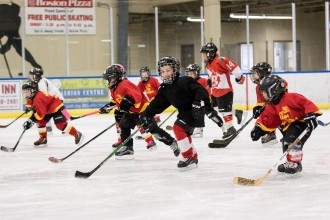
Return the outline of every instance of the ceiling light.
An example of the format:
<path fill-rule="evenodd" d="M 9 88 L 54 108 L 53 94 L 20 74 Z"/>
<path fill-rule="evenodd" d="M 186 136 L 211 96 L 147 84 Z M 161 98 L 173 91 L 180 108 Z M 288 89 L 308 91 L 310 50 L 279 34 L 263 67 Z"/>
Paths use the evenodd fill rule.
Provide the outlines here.
<path fill-rule="evenodd" d="M 200 21 L 204 22 L 206 20 L 204 19 L 199 18 L 197 17 L 189 17 L 188 16 L 187 21 L 194 22 L 202 22 Z"/>
<path fill-rule="evenodd" d="M 261 14 L 255 15 L 252 14 L 248 16 L 249 19 L 292 19 L 292 16 L 288 15 L 269 15 Z M 235 14 L 231 13 L 230 16 L 230 18 L 243 19 L 247 19 L 247 16 L 246 14 Z"/>

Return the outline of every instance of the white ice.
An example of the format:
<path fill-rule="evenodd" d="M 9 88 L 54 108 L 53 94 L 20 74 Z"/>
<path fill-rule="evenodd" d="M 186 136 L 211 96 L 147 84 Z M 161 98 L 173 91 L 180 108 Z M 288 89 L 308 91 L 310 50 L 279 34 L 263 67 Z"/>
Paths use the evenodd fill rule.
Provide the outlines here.
<path fill-rule="evenodd" d="M 260 142 L 252 142 L 249 136 L 254 120 L 250 123 L 228 147 L 223 149 L 210 149 L 207 144 L 216 138 L 220 138 L 222 134 L 219 128 L 207 118 L 204 138 L 192 139 L 199 155 L 199 168 L 184 172 L 179 172 L 176 165 L 180 158 L 175 157 L 169 147 L 157 141 L 159 150 L 149 152 L 144 141 L 134 139 L 135 161 L 119 161 L 112 157 L 88 179 L 78 179 L 74 177 L 76 170 L 87 172 L 94 168 L 113 151 L 112 144 L 117 140 L 115 128 L 113 128 L 61 163 L 55 164 L 48 161 L 49 157 L 63 158 L 76 149 L 73 137 L 63 136 L 57 129 L 48 139 L 48 147 L 41 149 L 33 148 L 33 142 L 39 137 L 35 127 L 25 133 L 14 153 L 0 152 L 0 220 L 23 219 L 77 219 L 81 220 L 90 219 L 189 219 L 205 219 L 236 220 L 247 219 L 278 220 L 283 219 L 306 220 L 314 219 L 323 220 L 330 220 L 330 156 L 329 133 L 330 126 L 317 128 L 304 146 L 303 173 L 293 176 L 278 174 L 275 167 L 267 179 L 259 186 L 242 186 L 233 184 L 233 177 L 238 176 L 255 179 L 265 174 L 282 157 L 282 149 L 280 144 L 267 147 L 262 147 Z M 89 140 L 114 122 L 113 115 L 107 116 L 91 116 L 70 122 L 86 135 L 84 143 Z M 22 125 L 25 119 L 20 119 L 9 127 L 0 129 L 1 146 L 13 148 L 22 130 Z M 320 119 L 325 122 L 330 121 L 330 111 L 325 111 Z M 172 125 L 176 117 L 172 116 L 164 125 Z M 0 124 L 6 124 L 14 119 L 0 119 Z M 160 118 L 165 119 L 169 114 L 163 113 Z M 281 136 L 277 131 L 278 140 Z M 251 111 L 247 117 L 251 117 Z"/>

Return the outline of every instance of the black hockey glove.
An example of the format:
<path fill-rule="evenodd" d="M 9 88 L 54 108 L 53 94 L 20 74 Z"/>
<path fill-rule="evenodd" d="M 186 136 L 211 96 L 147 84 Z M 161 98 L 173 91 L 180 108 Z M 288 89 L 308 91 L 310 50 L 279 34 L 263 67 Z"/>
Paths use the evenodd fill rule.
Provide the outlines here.
<path fill-rule="evenodd" d="M 30 119 L 28 119 L 28 120 L 24 122 L 23 127 L 26 131 L 27 130 L 31 128 L 34 124 L 34 121 Z"/>
<path fill-rule="evenodd" d="M 266 134 L 266 132 L 262 130 L 259 124 L 256 124 L 254 128 L 252 129 L 251 134 L 251 139 L 254 141 L 256 141 L 260 139 L 260 137 Z"/>
<path fill-rule="evenodd" d="M 107 114 L 114 108 L 116 104 L 113 102 L 109 102 L 111 103 L 108 103 L 99 109 L 99 113 L 102 114 Z"/>
<path fill-rule="evenodd" d="M 253 108 L 253 118 L 256 119 L 260 116 L 264 109 L 263 106 L 256 106 L 254 107 Z"/>
<path fill-rule="evenodd" d="M 24 111 L 25 111 L 25 115 L 26 114 L 33 110 L 33 107 L 26 107 Z"/>
<path fill-rule="evenodd" d="M 152 132 L 158 127 L 156 121 L 154 119 L 147 116 L 145 115 L 147 114 L 141 113 L 140 116 L 141 125 L 142 127 L 145 131 L 146 132 Z"/>
<path fill-rule="evenodd" d="M 208 117 L 210 119 L 216 123 L 219 127 L 222 127 L 223 125 L 223 121 L 222 119 L 214 109 L 210 106 L 205 106 L 205 113 Z"/>
<path fill-rule="evenodd" d="M 193 118 L 197 120 L 201 118 L 201 116 L 202 118 L 204 114 L 203 109 L 201 105 L 200 101 L 195 101 L 192 103 L 192 107 L 191 111 Z"/>
<path fill-rule="evenodd" d="M 128 96 L 125 96 L 122 100 L 120 104 L 120 110 L 125 112 L 129 112 L 129 110 L 134 104 L 134 99 Z"/>
<path fill-rule="evenodd" d="M 309 113 L 305 116 L 304 120 L 307 126 L 310 130 L 311 131 L 315 129 L 318 125 L 317 118 L 318 115 L 317 115 L 313 113 Z"/>

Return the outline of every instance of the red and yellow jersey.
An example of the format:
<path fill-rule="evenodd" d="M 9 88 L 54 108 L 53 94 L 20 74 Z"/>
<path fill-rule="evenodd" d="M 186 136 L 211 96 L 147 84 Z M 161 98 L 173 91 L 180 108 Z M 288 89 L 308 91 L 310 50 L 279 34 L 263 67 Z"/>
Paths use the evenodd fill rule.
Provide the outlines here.
<path fill-rule="evenodd" d="M 256 87 L 256 92 L 257 102 L 256 106 L 263 106 L 265 103 L 265 99 L 263 97 L 261 92 L 260 91 L 260 84 L 257 84 Z M 286 91 L 288 91 L 288 84 L 286 80 L 284 80 L 284 82 L 286 86 Z"/>
<path fill-rule="evenodd" d="M 207 79 L 200 77 L 197 79 L 197 82 L 203 86 L 208 92 L 209 96 L 210 94 L 210 87 L 208 86 Z"/>
<path fill-rule="evenodd" d="M 208 63 L 206 66 L 207 71 L 212 83 L 211 92 L 212 96 L 217 97 L 223 96 L 229 92 L 233 92 L 233 90 L 230 78 L 230 74 L 234 69 L 238 67 L 238 64 L 226 57 L 221 57 L 217 54 L 211 63 Z"/>
<path fill-rule="evenodd" d="M 158 92 L 159 86 L 160 88 L 160 84 L 159 82 L 156 78 L 152 78 L 150 77 L 146 82 L 141 80 L 138 84 L 138 87 L 142 93 L 144 92 L 150 100 L 152 100 Z"/>
<path fill-rule="evenodd" d="M 130 98 L 134 99 L 134 104 L 135 105 L 130 108 L 130 112 L 137 113 L 143 112 L 148 105 L 149 103 L 146 96 L 142 93 L 136 85 L 127 79 L 125 79 L 120 82 L 119 83 L 116 88 L 110 90 L 111 96 L 117 107 L 119 107 L 122 100 L 125 96 L 129 96 Z"/>
<path fill-rule="evenodd" d="M 34 111 L 34 117 L 38 120 L 40 120 L 44 118 L 46 114 L 51 114 L 57 112 L 60 108 L 64 106 L 63 102 L 57 97 L 59 96 L 48 95 L 50 94 L 40 91 L 38 91 L 32 100 L 28 98 L 26 105 L 28 107 L 33 107 Z"/>
<path fill-rule="evenodd" d="M 316 113 L 322 115 L 318 107 L 310 100 L 300 94 L 294 93 L 285 93 L 277 105 L 269 104 L 266 105 L 265 109 L 257 120 L 256 123 L 261 125 L 262 130 L 270 132 L 274 130 L 281 125 L 283 125 L 285 131 L 289 125 L 294 122 L 303 120 L 306 114 L 311 113 Z"/>

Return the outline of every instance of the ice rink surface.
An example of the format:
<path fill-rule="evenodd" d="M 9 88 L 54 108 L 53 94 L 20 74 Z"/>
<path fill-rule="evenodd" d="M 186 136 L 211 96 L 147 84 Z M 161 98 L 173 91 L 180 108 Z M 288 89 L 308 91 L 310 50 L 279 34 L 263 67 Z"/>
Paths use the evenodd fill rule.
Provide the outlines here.
<path fill-rule="evenodd" d="M 330 127 L 318 127 L 306 143 L 304 149 L 303 170 L 301 174 L 291 176 L 278 174 L 276 168 L 260 186 L 242 186 L 233 184 L 233 177 L 238 176 L 255 179 L 264 175 L 282 157 L 282 149 L 279 143 L 273 146 L 263 147 L 260 142 L 252 142 L 249 135 L 254 122 L 253 120 L 228 147 L 223 149 L 211 149 L 206 145 L 222 135 L 221 130 L 207 118 L 204 132 L 204 138 L 194 138 L 193 142 L 199 154 L 199 168 L 184 172 L 179 172 L 176 165 L 180 158 L 175 157 L 169 147 L 157 141 L 158 147 L 157 151 L 147 151 L 145 141 L 134 140 L 135 160 L 129 161 L 122 161 L 111 158 L 88 179 L 78 179 L 74 177 L 75 171 L 89 172 L 94 168 L 113 151 L 112 144 L 118 139 L 114 127 L 101 136 L 61 163 L 55 164 L 48 161 L 49 157 L 63 158 L 78 148 L 74 143 L 74 137 L 64 136 L 55 128 L 54 134 L 48 137 L 48 147 L 41 149 L 33 148 L 33 142 L 39 137 L 35 126 L 25 133 L 14 153 L 0 152 L 0 220 L 22 219 L 26 220 L 45 219 L 82 219 L 148 219 L 153 220 L 166 219 L 202 219 L 235 220 L 248 219 L 277 220 L 284 219 L 307 220 L 313 219 L 322 220 L 330 220 L 330 146 L 329 142 Z M 72 125 L 85 134 L 85 143 L 114 122 L 113 115 L 108 116 L 91 116 L 72 121 Z M 20 119 L 9 127 L 0 129 L 1 146 L 13 148 L 22 131 L 22 124 L 27 119 Z M 318 118 L 325 122 L 330 121 L 330 111 L 323 111 L 324 115 Z M 164 125 L 172 125 L 176 117 L 172 116 Z M 0 119 L 0 124 L 7 124 L 14 119 Z M 160 118 L 165 119 L 169 114 L 163 113 Z M 282 137 L 277 130 L 278 140 Z M 251 117 L 251 111 L 247 117 Z"/>

